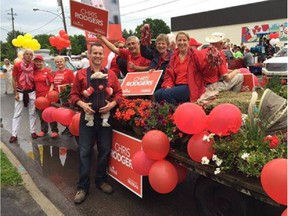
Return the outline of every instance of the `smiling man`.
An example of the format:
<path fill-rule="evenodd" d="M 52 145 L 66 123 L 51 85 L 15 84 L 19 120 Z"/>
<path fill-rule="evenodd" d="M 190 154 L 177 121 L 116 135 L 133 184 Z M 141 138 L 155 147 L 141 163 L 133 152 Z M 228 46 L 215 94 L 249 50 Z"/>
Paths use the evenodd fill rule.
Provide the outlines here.
<path fill-rule="evenodd" d="M 91 45 L 89 52 L 90 66 L 77 72 L 70 96 L 70 99 L 73 104 L 80 107 L 81 111 L 79 135 L 79 142 L 78 140 L 80 156 L 79 180 L 77 184 L 77 192 L 74 201 L 75 204 L 79 204 L 84 201 L 88 192 L 90 184 L 90 172 L 92 161 L 93 147 L 96 140 L 98 150 L 97 161 L 97 167 L 95 181 L 96 187 L 105 193 L 110 194 L 113 192 L 113 188 L 108 184 L 106 171 L 112 144 L 112 134 L 111 119 L 113 115 L 108 118 L 109 126 L 103 126 L 101 115 L 107 113 L 122 101 L 122 91 L 117 78 L 114 72 L 105 68 L 102 66 L 104 57 L 104 49 L 103 45 L 99 43 L 96 43 Z M 108 94 L 103 94 L 107 97 L 102 99 L 106 101 L 106 105 L 97 110 L 92 110 L 93 104 L 97 103 L 96 98 L 99 99 L 100 92 L 102 89 L 94 87 L 95 91 L 87 98 L 83 95 L 83 91 L 93 84 L 90 81 L 90 76 L 96 72 L 101 72 L 108 75 L 108 81 L 107 86 L 113 89 L 112 95 Z M 94 118 L 92 126 L 87 124 L 88 122 L 85 118 L 85 114 L 92 114 Z"/>
<path fill-rule="evenodd" d="M 149 70 L 148 69 L 150 64 L 150 60 L 147 59 L 142 56 L 140 52 L 140 43 L 139 39 L 135 36 L 131 36 L 127 38 L 126 43 L 128 49 L 118 48 L 104 37 L 99 34 L 97 36 L 98 40 L 99 39 L 113 52 L 126 59 L 127 59 L 127 68 L 128 72 L 145 71 Z"/>

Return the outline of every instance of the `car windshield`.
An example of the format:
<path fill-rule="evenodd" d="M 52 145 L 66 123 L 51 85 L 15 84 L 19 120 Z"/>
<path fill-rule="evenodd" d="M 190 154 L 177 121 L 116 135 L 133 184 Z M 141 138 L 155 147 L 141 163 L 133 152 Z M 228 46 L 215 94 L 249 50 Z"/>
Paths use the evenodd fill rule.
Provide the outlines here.
<path fill-rule="evenodd" d="M 285 47 L 281 49 L 276 55 L 276 57 L 287 57 L 287 47 Z"/>
<path fill-rule="evenodd" d="M 51 70 L 55 72 L 58 68 L 57 68 L 55 63 L 54 60 L 55 59 L 47 59 L 43 60 L 45 61 L 45 66 L 46 68 L 50 68 Z M 74 73 L 76 70 L 76 68 L 70 63 L 72 62 L 66 61 L 65 62 L 65 67 L 73 71 Z"/>

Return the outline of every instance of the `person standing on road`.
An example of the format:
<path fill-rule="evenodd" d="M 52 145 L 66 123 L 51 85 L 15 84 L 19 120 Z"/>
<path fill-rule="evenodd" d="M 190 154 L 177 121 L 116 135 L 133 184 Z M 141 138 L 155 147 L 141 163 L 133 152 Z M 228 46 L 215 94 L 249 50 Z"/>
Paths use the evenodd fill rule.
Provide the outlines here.
<path fill-rule="evenodd" d="M 54 73 L 54 81 L 53 79 L 54 85 L 54 89 L 60 93 L 59 90 L 58 86 L 65 85 L 72 85 L 74 81 L 75 77 L 73 71 L 65 67 L 65 59 L 63 56 L 57 55 L 54 60 L 57 68 L 59 69 Z M 61 133 L 62 135 L 66 134 L 71 136 L 71 135 L 67 126 Z"/>
<path fill-rule="evenodd" d="M 35 87 L 36 93 L 36 98 L 40 97 L 41 96 L 46 97 L 46 96 L 48 92 L 53 90 L 54 89 L 53 76 L 51 69 L 45 68 L 44 65 L 44 61 L 43 56 L 39 55 L 34 58 L 35 69 L 34 76 Z M 49 128 L 48 127 L 48 123 L 43 120 L 42 116 L 43 110 L 38 110 L 39 117 L 40 121 L 41 129 L 42 130 L 37 133 L 37 136 L 42 137 L 47 134 Z M 54 137 L 53 138 L 58 136 L 58 133 L 57 122 L 52 122 L 51 121 L 50 126 L 52 132 L 51 137 Z"/>
<path fill-rule="evenodd" d="M 102 125 L 101 115 L 109 112 L 122 101 L 122 90 L 118 81 L 117 77 L 114 72 L 103 67 L 104 53 L 104 49 L 103 45 L 99 43 L 96 43 L 91 45 L 89 52 L 90 62 L 90 67 L 78 71 L 70 95 L 70 99 L 73 104 L 80 107 L 82 111 L 80 119 L 79 140 L 80 163 L 79 174 L 80 178 L 77 184 L 77 192 L 74 199 L 74 204 L 79 204 L 84 201 L 88 192 L 90 184 L 90 172 L 92 160 L 94 142 L 96 141 L 98 151 L 97 160 L 97 167 L 95 179 L 95 184 L 97 188 L 108 194 L 112 194 L 113 190 L 111 185 L 107 183 L 107 172 L 106 174 L 112 143 L 112 127 L 110 126 L 106 127 Z M 107 86 L 113 88 L 113 94 L 109 97 L 107 93 L 106 100 L 107 104 L 98 110 L 93 110 L 91 106 L 94 103 L 89 103 L 83 95 L 82 92 L 88 88 L 90 84 L 90 76 L 95 72 L 108 73 L 108 82 Z M 94 119 L 93 126 L 88 126 L 85 118 L 85 114 L 94 114 Z M 114 115 L 110 115 L 108 122 L 111 123 L 112 117 Z M 92 94 L 97 94 L 95 89 Z"/>
<path fill-rule="evenodd" d="M 34 78 L 34 63 L 32 62 L 33 54 L 33 50 L 29 49 L 25 49 L 23 55 L 23 60 L 19 62 L 14 65 L 12 74 L 13 78 L 13 86 L 15 97 L 14 114 L 12 120 L 12 135 L 10 138 L 9 143 L 13 143 L 17 141 L 17 135 L 20 125 L 21 116 L 23 107 L 28 107 L 29 113 L 30 132 L 33 139 L 39 138 L 35 132 L 36 128 L 36 111 L 34 102 L 36 98 Z"/>
<path fill-rule="evenodd" d="M 2 66 L 4 70 L 3 71 L 5 74 L 5 94 L 12 94 L 13 92 L 12 75 L 13 66 L 10 62 L 9 59 L 5 58 L 4 61 L 4 65 Z"/>

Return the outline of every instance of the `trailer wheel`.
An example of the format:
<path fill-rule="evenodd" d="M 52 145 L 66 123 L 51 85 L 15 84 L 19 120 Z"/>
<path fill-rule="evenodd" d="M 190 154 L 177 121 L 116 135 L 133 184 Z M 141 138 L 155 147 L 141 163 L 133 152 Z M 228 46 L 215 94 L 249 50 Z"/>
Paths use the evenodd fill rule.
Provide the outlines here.
<path fill-rule="evenodd" d="M 196 205 L 198 212 L 199 216 L 247 216 L 247 211 L 246 202 L 242 195 L 238 192 L 232 189 L 218 183 L 205 177 L 200 177 L 197 181 L 195 187 L 195 193 L 194 193 Z"/>

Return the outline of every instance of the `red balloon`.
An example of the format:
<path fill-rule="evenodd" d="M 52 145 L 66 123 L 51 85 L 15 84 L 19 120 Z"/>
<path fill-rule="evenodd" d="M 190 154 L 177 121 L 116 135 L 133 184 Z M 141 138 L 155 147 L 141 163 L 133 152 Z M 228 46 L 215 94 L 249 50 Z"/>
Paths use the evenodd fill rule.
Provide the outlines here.
<path fill-rule="evenodd" d="M 72 118 L 72 120 L 69 126 L 69 130 L 71 134 L 75 136 L 79 136 L 79 132 L 80 120 L 80 115 L 81 115 L 80 113 L 76 113 Z"/>
<path fill-rule="evenodd" d="M 142 144 L 143 150 L 150 159 L 157 160 L 161 160 L 165 158 L 168 154 L 170 147 L 169 139 L 168 138 L 166 134 L 159 130 L 150 130 L 150 131 L 146 133 L 142 139 Z"/>
<path fill-rule="evenodd" d="M 49 41 L 51 45 L 51 46 L 55 46 L 56 44 L 56 37 L 52 36 L 49 38 Z"/>
<path fill-rule="evenodd" d="M 204 132 L 201 132 L 192 136 L 189 141 L 187 146 L 187 150 L 189 155 L 191 159 L 197 162 L 201 163 L 201 161 L 203 157 L 208 157 L 206 158 L 211 159 L 213 155 L 214 152 L 212 147 L 214 143 L 214 142 L 211 138 L 210 141 L 204 140 L 203 141 L 204 135 L 208 136 L 210 134 L 206 131 L 202 131 Z"/>
<path fill-rule="evenodd" d="M 287 208 L 286 208 L 281 215 L 282 216 L 287 216 Z"/>
<path fill-rule="evenodd" d="M 60 123 L 60 121 L 62 110 L 65 109 L 61 107 L 59 108 L 55 108 L 57 109 L 52 112 L 52 117 L 54 120 L 55 121 Z"/>
<path fill-rule="evenodd" d="M 193 103 L 183 103 L 175 110 L 174 117 L 175 123 L 178 128 L 183 132 L 187 134 L 195 134 L 200 132 L 206 129 L 206 122 L 207 118 L 205 113 L 201 106 L 197 105 Z"/>
<path fill-rule="evenodd" d="M 69 38 L 68 34 L 62 34 L 64 35 L 60 36 L 66 40 L 69 40 Z"/>
<path fill-rule="evenodd" d="M 140 175 L 147 176 L 148 176 L 149 172 L 149 171 L 151 167 L 156 161 L 149 158 L 144 152 L 145 151 L 140 150 L 135 153 L 132 158 L 132 162 L 133 170 Z"/>
<path fill-rule="evenodd" d="M 53 90 L 54 91 L 49 91 L 47 94 L 47 96 L 48 100 L 52 103 L 53 102 L 57 102 L 59 99 L 59 93 L 57 91 Z"/>
<path fill-rule="evenodd" d="M 184 181 L 185 181 L 185 180 L 187 176 L 188 171 L 186 167 L 180 165 L 175 163 L 173 163 L 174 166 L 177 172 L 178 180 L 178 184 Z"/>
<path fill-rule="evenodd" d="M 54 107 L 47 107 L 42 113 L 42 118 L 45 122 L 49 123 L 54 122 L 54 120 L 52 116 L 53 111 L 57 109 Z"/>
<path fill-rule="evenodd" d="M 212 133 L 216 134 L 220 136 L 227 136 L 231 134 L 232 133 L 237 133 L 239 130 L 241 126 L 242 122 L 242 115 L 240 109 L 236 106 L 232 104 L 224 103 L 226 104 L 221 104 L 215 107 L 210 113 L 207 120 L 208 130 Z"/>
<path fill-rule="evenodd" d="M 37 98 L 36 97 L 35 103 L 35 107 L 40 110 L 44 110 L 46 108 L 50 106 L 50 101 L 45 97 L 41 96 Z"/>
<path fill-rule="evenodd" d="M 155 162 L 150 169 L 148 178 L 151 186 L 155 191 L 159 193 L 164 194 L 171 192 L 176 186 L 178 181 L 178 177 L 177 172 L 175 168 L 171 163 L 166 160 L 161 160 Z"/>
<path fill-rule="evenodd" d="M 59 112 L 60 117 L 59 115 L 59 123 L 60 123 L 65 126 L 69 126 L 72 121 L 72 119 L 75 114 L 75 112 L 73 110 L 65 108 L 64 107 L 62 111 L 61 109 L 61 115 Z"/>
<path fill-rule="evenodd" d="M 260 177 L 262 186 L 264 190 L 269 196 L 270 198 L 279 203 L 283 205 L 287 205 L 287 159 L 282 158 L 278 158 L 270 161 L 264 166 L 261 172 Z"/>
<path fill-rule="evenodd" d="M 64 34 L 66 34 L 65 30 L 61 30 L 60 29 L 59 34 L 62 38 Z"/>

